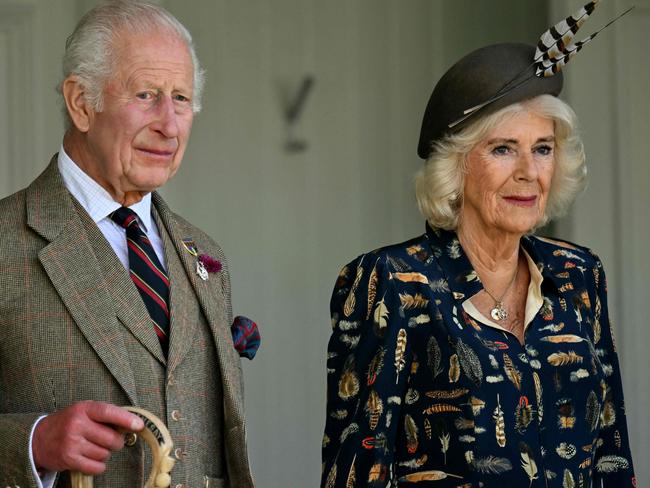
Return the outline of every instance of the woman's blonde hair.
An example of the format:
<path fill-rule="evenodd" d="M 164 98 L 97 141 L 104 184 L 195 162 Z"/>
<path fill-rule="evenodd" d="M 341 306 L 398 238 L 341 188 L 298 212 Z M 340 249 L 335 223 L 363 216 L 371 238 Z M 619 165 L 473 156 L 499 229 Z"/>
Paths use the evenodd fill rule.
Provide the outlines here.
<path fill-rule="evenodd" d="M 539 226 L 566 213 L 577 195 L 583 190 L 586 183 L 586 168 L 583 144 L 577 130 L 577 119 L 575 113 L 565 102 L 551 95 L 541 95 L 526 101 L 510 105 L 494 113 L 480 118 L 460 131 L 433 143 L 431 153 L 424 166 L 417 174 L 415 180 L 416 194 L 419 210 L 432 226 L 449 230 L 455 230 L 458 224 L 462 201 L 465 175 L 467 167 L 466 155 L 495 127 L 508 118 L 523 112 L 531 113 L 554 121 L 555 131 L 555 169 L 543 220 L 537 224 Z"/>

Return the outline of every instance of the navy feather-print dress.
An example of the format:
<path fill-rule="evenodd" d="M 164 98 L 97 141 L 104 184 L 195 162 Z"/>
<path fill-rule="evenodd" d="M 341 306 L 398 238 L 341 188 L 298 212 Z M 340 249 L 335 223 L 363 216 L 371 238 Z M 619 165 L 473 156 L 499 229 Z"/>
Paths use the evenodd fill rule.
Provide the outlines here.
<path fill-rule="evenodd" d="M 412 240 L 364 254 L 343 268 L 336 283 L 331 302 L 333 333 L 328 347 L 327 415 L 323 445 L 322 487 L 496 487 L 636 487 L 629 446 L 619 367 L 608 319 L 605 276 L 599 259 L 586 248 L 530 236 L 522 238 L 521 245 L 541 270 L 543 304 L 525 331 L 524 346 L 513 335 L 472 319 L 463 311 L 462 302 L 483 289 L 454 232 L 428 229 L 426 234 Z"/>

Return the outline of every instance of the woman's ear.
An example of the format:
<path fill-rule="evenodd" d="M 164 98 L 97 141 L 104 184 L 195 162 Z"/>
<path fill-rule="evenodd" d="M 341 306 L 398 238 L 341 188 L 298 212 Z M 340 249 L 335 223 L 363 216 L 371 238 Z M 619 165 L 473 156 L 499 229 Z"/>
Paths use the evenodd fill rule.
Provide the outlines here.
<path fill-rule="evenodd" d="M 75 75 L 71 75 L 63 81 L 62 88 L 62 92 L 65 104 L 70 118 L 74 126 L 81 132 L 88 132 L 92 118 L 94 114 L 94 110 L 90 105 L 86 99 L 86 89 L 79 79 Z"/>

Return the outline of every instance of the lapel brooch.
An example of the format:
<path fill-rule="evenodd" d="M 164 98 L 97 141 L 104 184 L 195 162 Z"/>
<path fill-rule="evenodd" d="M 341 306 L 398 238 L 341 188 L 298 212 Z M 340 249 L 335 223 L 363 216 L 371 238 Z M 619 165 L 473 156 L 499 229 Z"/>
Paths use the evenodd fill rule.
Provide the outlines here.
<path fill-rule="evenodd" d="M 206 254 L 199 254 L 195 242 L 190 238 L 184 238 L 182 242 L 184 247 L 190 254 L 196 258 L 196 263 L 195 267 L 196 273 L 202 280 L 207 281 L 210 273 L 219 273 L 222 269 L 222 262 Z"/>

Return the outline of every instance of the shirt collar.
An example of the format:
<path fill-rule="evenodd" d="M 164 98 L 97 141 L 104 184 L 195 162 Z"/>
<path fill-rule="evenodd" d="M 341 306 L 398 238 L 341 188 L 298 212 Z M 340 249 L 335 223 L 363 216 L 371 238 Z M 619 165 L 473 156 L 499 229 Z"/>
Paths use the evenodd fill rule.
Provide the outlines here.
<path fill-rule="evenodd" d="M 115 201 L 106 190 L 87 174 L 69 157 L 61 145 L 58 157 L 58 168 L 65 186 L 72 195 L 83 207 L 96 224 L 108 217 L 113 212 L 122 206 Z M 129 207 L 137 214 L 139 222 L 143 227 L 145 233 L 151 228 L 151 193 L 147 193 L 139 202 Z"/>

